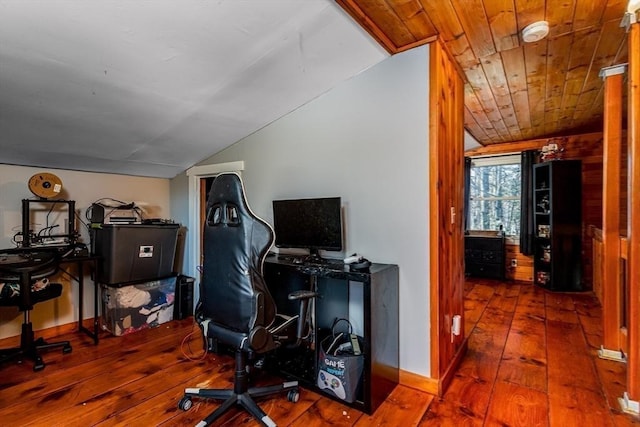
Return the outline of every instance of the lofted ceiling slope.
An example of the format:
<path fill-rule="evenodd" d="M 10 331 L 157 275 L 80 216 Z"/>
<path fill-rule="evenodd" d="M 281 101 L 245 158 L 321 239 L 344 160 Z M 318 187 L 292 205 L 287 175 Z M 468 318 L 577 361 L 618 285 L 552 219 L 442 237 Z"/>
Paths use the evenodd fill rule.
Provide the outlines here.
<path fill-rule="evenodd" d="M 432 41 L 438 36 L 443 40 L 465 76 L 465 127 L 481 145 L 542 138 L 602 130 L 603 106 L 603 83 L 598 74 L 601 68 L 627 62 L 626 30 L 620 26 L 628 0 L 336 0 L 341 6 L 392 54 Z M 519 32 L 528 25 L 539 20 L 547 20 L 550 28 L 548 37 L 536 43 L 524 43 Z"/>
<path fill-rule="evenodd" d="M 0 163 L 170 178 L 248 135 L 387 57 L 387 53 L 332 0 L 220 0 L 216 1 L 182 0 L 133 1 L 129 0 L 0 0 Z"/>

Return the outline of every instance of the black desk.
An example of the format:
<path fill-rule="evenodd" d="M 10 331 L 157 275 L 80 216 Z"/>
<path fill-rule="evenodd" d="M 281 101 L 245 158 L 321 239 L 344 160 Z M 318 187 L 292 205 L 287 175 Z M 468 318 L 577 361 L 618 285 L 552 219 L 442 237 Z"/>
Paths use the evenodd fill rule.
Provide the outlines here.
<path fill-rule="evenodd" d="M 78 283 L 79 287 L 78 318 L 78 330 L 87 334 L 94 340 L 94 344 L 98 345 L 99 321 L 98 312 L 99 292 L 96 281 L 95 276 L 97 269 L 97 262 L 102 258 L 99 256 L 61 256 L 65 253 L 69 253 L 69 247 L 60 247 L 35 246 L 31 247 L 26 247 L 12 248 L 0 250 L 0 252 L 8 254 L 14 254 L 28 252 L 40 252 L 50 254 L 57 259 L 58 267 L 60 264 L 75 263 L 78 270 L 78 277 L 74 276 L 67 271 L 61 268 L 62 271 Z M 94 305 L 94 324 L 93 331 L 83 326 L 83 317 L 84 277 L 85 265 L 93 264 Z"/>
<path fill-rule="evenodd" d="M 362 328 L 363 339 L 364 369 L 360 391 L 355 402 L 347 403 L 319 389 L 316 384 L 317 376 L 318 345 L 306 351 L 283 349 L 276 354 L 277 373 L 297 380 L 306 387 L 345 404 L 370 414 L 385 400 L 399 381 L 399 271 L 397 265 L 383 264 L 372 264 L 368 271 L 351 271 L 349 266 L 339 262 L 326 265 L 308 264 L 297 264 L 290 256 L 269 255 L 264 266 L 265 280 L 281 314 L 298 314 L 298 301 L 288 301 L 287 294 L 293 290 L 314 289 L 321 295 L 314 301 L 312 314 L 315 320 L 315 335 L 317 344 L 328 334 L 335 318 L 349 318 L 351 314 L 358 314 L 357 322 Z M 361 307 L 350 312 L 350 302 Z"/>
<path fill-rule="evenodd" d="M 78 277 L 72 275 L 64 269 L 62 269 L 67 275 L 77 281 L 79 288 L 78 315 L 78 330 L 93 338 L 95 346 L 99 340 L 99 332 L 100 328 L 98 312 L 99 296 L 99 290 L 96 281 L 95 276 L 97 269 L 97 262 L 102 258 L 98 256 L 73 256 L 60 259 L 60 264 L 75 263 L 77 267 Z M 87 328 L 83 325 L 84 303 L 84 279 L 85 265 L 92 264 L 93 281 L 94 289 L 93 331 Z"/>

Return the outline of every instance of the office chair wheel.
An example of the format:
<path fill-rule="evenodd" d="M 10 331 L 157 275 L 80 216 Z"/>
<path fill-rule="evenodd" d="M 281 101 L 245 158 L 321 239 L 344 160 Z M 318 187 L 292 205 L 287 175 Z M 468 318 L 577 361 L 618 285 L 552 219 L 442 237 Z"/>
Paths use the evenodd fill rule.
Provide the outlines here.
<path fill-rule="evenodd" d="M 43 370 L 45 368 L 45 364 L 42 359 L 38 356 L 36 356 L 34 362 L 33 371 L 36 372 Z"/>
<path fill-rule="evenodd" d="M 297 403 L 299 401 L 300 395 L 299 390 L 295 389 L 294 390 L 290 390 L 287 394 L 287 400 L 293 403 Z"/>
<path fill-rule="evenodd" d="M 193 403 L 192 399 L 188 396 L 183 396 L 178 403 L 178 408 L 184 411 L 188 411 L 193 405 Z"/>
<path fill-rule="evenodd" d="M 72 347 L 69 345 L 65 345 L 67 346 L 64 346 L 62 352 L 64 353 L 62 354 L 67 354 L 72 352 Z"/>

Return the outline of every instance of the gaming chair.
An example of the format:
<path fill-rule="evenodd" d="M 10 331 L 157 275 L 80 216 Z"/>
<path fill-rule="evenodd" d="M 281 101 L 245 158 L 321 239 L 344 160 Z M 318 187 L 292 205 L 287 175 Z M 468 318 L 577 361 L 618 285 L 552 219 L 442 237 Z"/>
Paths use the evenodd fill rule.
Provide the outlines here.
<path fill-rule="evenodd" d="M 298 381 L 285 382 L 277 385 L 264 387 L 249 387 L 248 356 L 269 352 L 283 345 L 300 343 L 309 300 L 317 295 L 313 291 L 297 291 L 289 295 L 289 300 L 299 300 L 301 304 L 300 314 L 292 317 L 278 315 L 276 306 L 263 277 L 263 263 L 269 249 L 274 241 L 274 232 L 268 224 L 253 213 L 248 205 L 240 175 L 233 173 L 225 173 L 216 177 L 209 192 L 203 237 L 204 257 L 199 301 L 196 310 L 196 319 L 202 329 L 204 336 L 216 346 L 221 344 L 234 349 L 236 365 L 233 390 L 187 388 L 178 405 L 180 409 L 189 410 L 194 397 L 224 400 L 221 406 L 199 423 L 198 427 L 209 425 L 237 403 L 265 426 L 276 425 L 262 409 L 255 403 L 254 398 L 267 396 L 282 392 L 288 392 L 288 399 L 294 403 L 299 399 Z"/>

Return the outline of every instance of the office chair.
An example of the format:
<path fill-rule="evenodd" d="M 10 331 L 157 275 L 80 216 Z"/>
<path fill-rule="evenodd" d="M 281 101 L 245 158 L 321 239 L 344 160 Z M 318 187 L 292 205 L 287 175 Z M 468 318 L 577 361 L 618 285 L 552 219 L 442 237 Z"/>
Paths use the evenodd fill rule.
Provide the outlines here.
<path fill-rule="evenodd" d="M 62 347 L 63 353 L 69 353 L 73 350 L 68 340 L 48 344 L 42 337 L 35 339 L 32 325 L 30 319 L 30 312 L 35 304 L 59 297 L 62 293 L 62 285 L 58 283 L 50 283 L 42 290 L 32 290 L 32 280 L 42 279 L 55 273 L 58 267 L 57 254 L 50 252 L 34 252 L 24 251 L 16 252 L 0 253 L 0 282 L 7 282 L 20 283 L 20 293 L 7 298 L 0 299 L 0 306 L 17 306 L 19 310 L 24 312 L 24 316 L 19 347 L 0 349 L 0 363 L 22 357 L 26 357 L 34 361 L 33 371 L 39 371 L 45 368 L 45 364 L 39 353 L 40 350 Z"/>
<path fill-rule="evenodd" d="M 289 300 L 300 300 L 300 310 L 297 315 L 289 317 L 277 314 L 277 309 L 263 277 L 263 263 L 268 250 L 274 242 L 274 232 L 267 223 L 253 214 L 247 203 L 241 179 L 235 172 L 217 176 L 212 185 L 207 203 L 207 214 L 203 234 L 204 254 L 202 277 L 200 285 L 200 298 L 196 310 L 196 318 L 207 340 L 213 341 L 215 348 L 219 343 L 234 350 L 236 364 L 233 390 L 187 388 L 183 397 L 178 404 L 179 409 L 187 410 L 192 406 L 192 397 L 225 400 L 220 406 L 196 426 L 201 427 L 208 425 L 217 419 L 235 404 L 240 405 L 265 426 L 276 425 L 255 402 L 255 398 L 286 392 L 289 400 L 295 403 L 299 397 L 298 382 L 294 381 L 263 387 L 249 387 L 249 371 L 248 358 L 274 350 L 283 345 L 299 345 L 304 337 L 307 308 L 310 299 L 317 295 L 311 291 L 297 291 L 289 295 Z"/>

